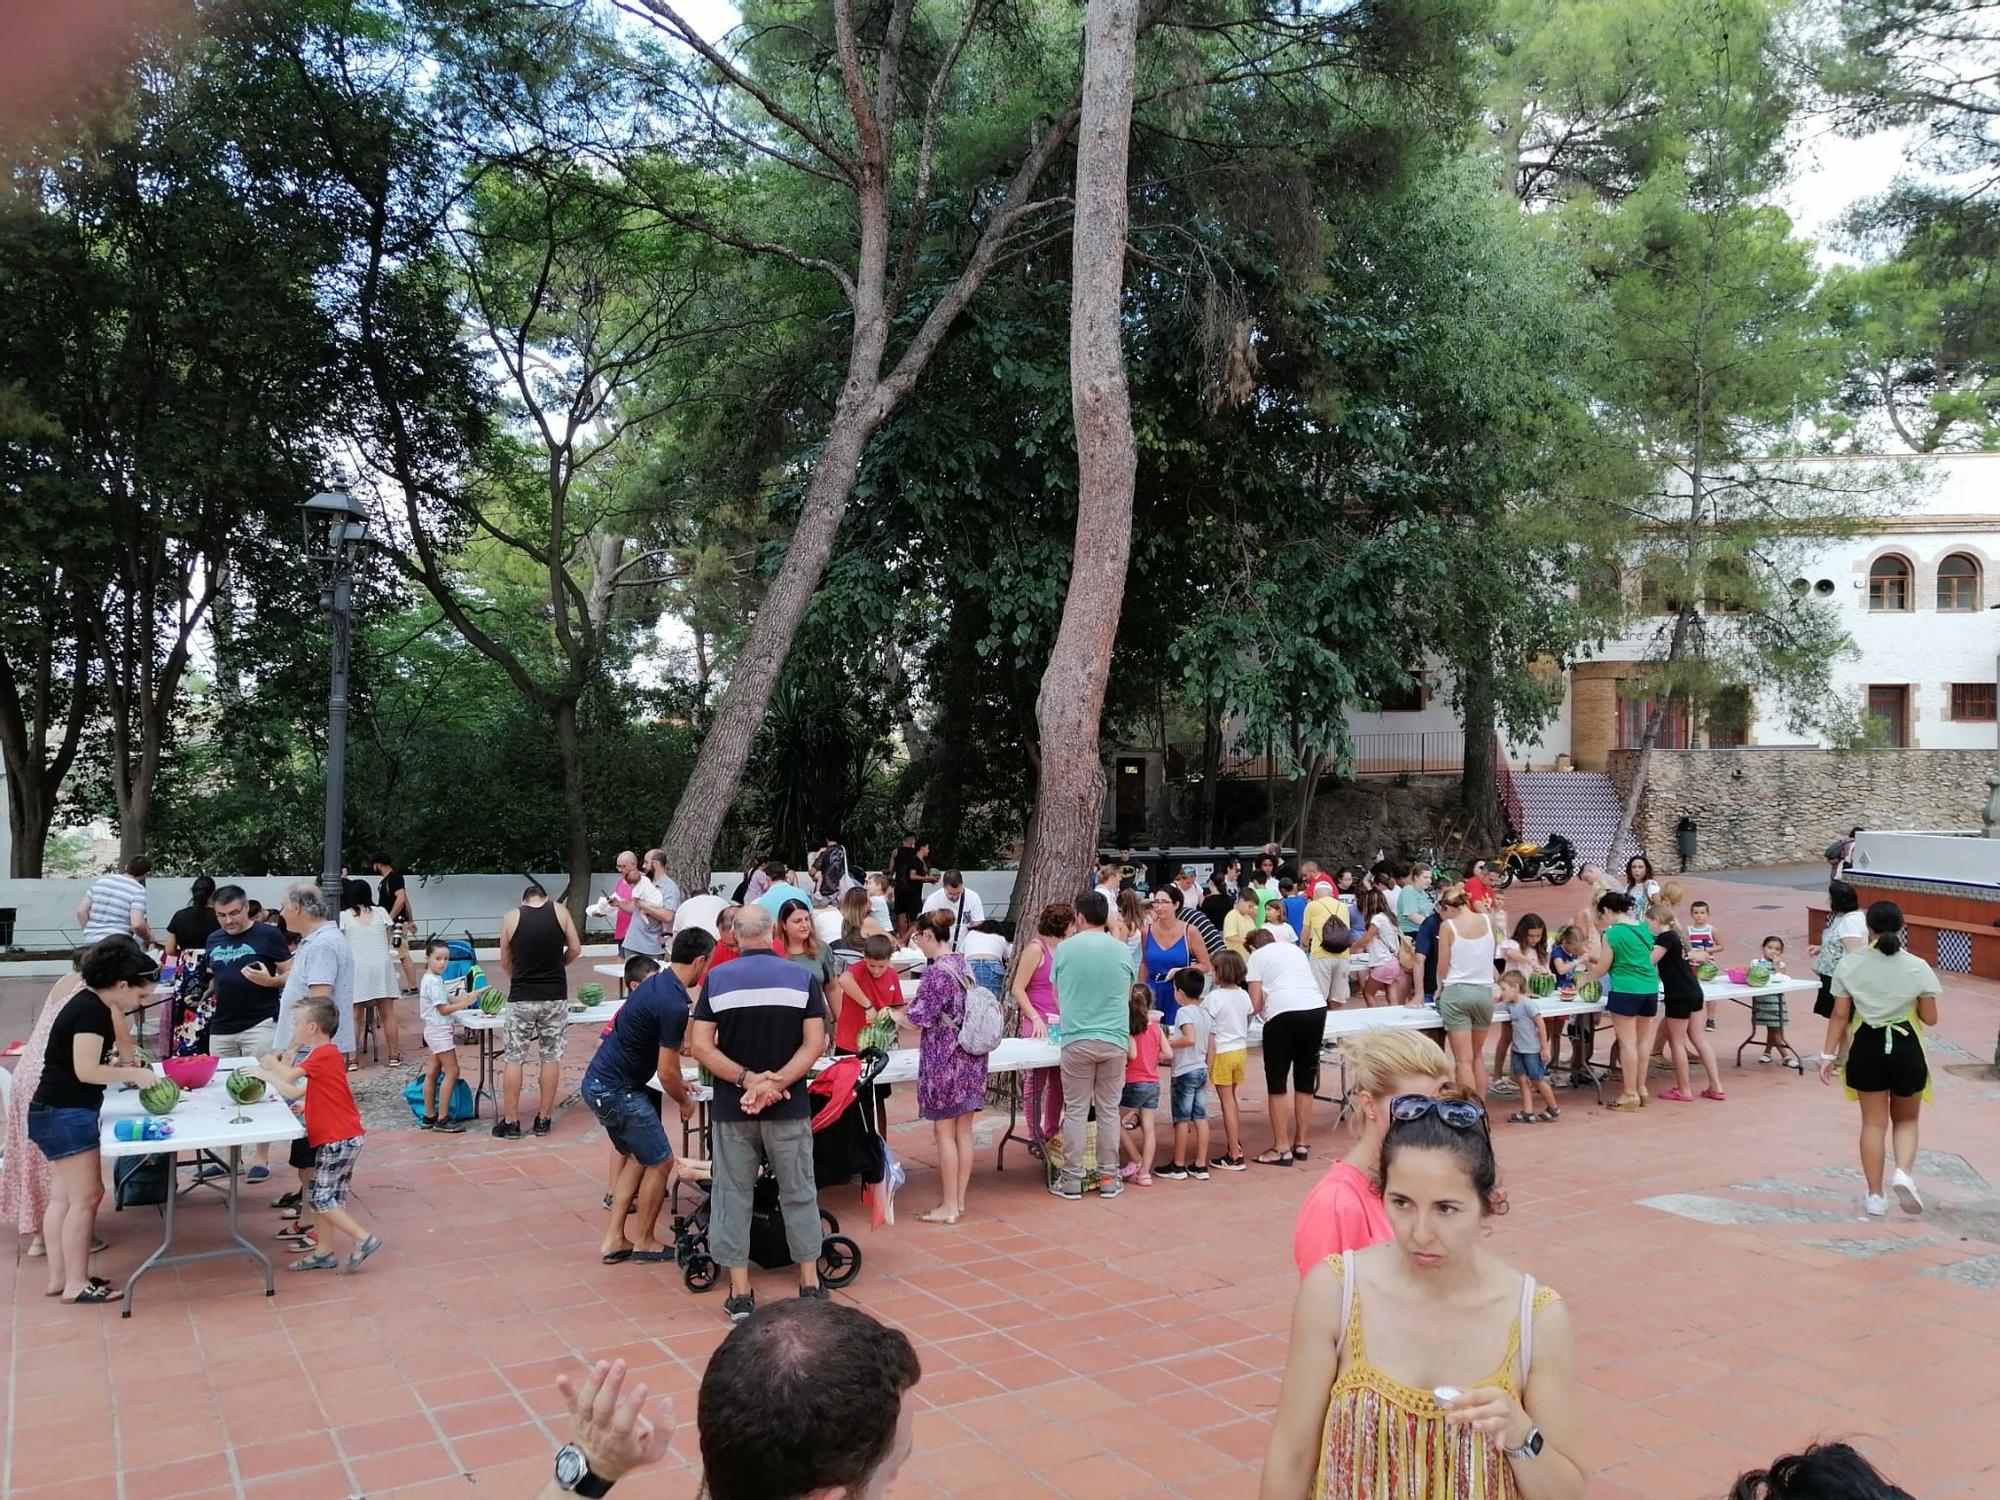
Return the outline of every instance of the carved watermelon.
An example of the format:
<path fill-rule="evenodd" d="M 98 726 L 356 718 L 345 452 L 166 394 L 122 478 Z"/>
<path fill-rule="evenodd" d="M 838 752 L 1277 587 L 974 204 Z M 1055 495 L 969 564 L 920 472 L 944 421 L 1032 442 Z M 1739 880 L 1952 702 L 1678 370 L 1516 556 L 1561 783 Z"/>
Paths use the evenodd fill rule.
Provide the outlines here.
<path fill-rule="evenodd" d="M 150 1115 L 165 1115 L 171 1112 L 180 1101 L 182 1094 L 180 1086 L 169 1079 L 163 1079 L 139 1091 L 139 1101 L 142 1109 Z"/>
<path fill-rule="evenodd" d="M 230 1098 L 238 1104 L 249 1104 L 257 1102 L 264 1097 L 266 1090 L 265 1080 L 260 1076 L 247 1070 L 237 1070 L 230 1073 L 225 1088 Z"/>
<path fill-rule="evenodd" d="M 1745 982 L 1748 986 L 1757 987 L 1769 983 L 1772 977 L 1773 971 L 1770 965 L 1760 961 L 1749 966 L 1746 971 Z"/>
<path fill-rule="evenodd" d="M 578 987 L 577 1000 L 586 1007 L 600 1003 L 605 999 L 606 991 L 602 983 L 590 982 Z"/>
<path fill-rule="evenodd" d="M 1695 972 L 1698 979 L 1705 982 L 1716 980 L 1720 975 L 1720 968 L 1711 961 L 1704 960 L 1696 965 Z"/>

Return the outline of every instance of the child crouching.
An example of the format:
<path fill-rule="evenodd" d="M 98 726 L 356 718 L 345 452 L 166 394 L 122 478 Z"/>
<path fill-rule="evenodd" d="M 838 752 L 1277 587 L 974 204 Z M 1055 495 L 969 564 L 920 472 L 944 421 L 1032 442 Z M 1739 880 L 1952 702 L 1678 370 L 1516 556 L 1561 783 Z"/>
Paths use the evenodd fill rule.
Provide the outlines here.
<path fill-rule="evenodd" d="M 306 1054 L 298 1066 L 286 1065 L 275 1052 L 265 1055 L 254 1070 L 288 1100 L 303 1100 L 306 1139 L 313 1149 L 314 1166 L 305 1206 L 353 1243 L 345 1267 L 353 1273 L 382 1246 L 381 1238 L 365 1229 L 346 1209 L 350 1183 L 366 1135 L 346 1075 L 344 1059 L 332 1042 L 339 1022 L 336 1007 L 329 1001 L 311 1000 L 298 1003 L 293 1010 L 292 1044 Z M 329 1251 L 317 1249 L 289 1265 L 291 1271 L 337 1270 L 340 1261 Z"/>

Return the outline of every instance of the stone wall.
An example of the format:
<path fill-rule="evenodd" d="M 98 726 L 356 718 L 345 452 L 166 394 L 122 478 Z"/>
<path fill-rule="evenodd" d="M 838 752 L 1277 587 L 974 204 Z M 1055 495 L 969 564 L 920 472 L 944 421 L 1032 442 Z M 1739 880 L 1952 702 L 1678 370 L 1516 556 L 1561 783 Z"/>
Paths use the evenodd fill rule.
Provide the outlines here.
<path fill-rule="evenodd" d="M 1648 785 L 1639 820 L 1639 838 L 1646 853 L 1661 871 L 1679 868 L 1675 828 L 1683 807 L 1692 809 L 1698 825 L 1698 852 L 1689 869 L 1714 869 L 1820 860 L 1826 846 L 1854 826 L 1914 830 L 1978 829 L 1995 758 L 1990 751 L 1897 749 L 1848 751 L 1755 747 L 1730 750 L 1655 750 L 1649 764 Z M 1637 751 L 1611 751 L 1608 769 L 1622 796 L 1631 786 Z"/>

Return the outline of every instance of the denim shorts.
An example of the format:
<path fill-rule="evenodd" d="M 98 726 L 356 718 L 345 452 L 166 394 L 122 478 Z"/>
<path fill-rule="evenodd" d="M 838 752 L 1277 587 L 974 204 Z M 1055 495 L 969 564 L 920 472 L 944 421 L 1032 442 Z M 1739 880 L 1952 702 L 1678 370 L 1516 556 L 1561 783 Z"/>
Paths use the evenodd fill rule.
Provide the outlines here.
<path fill-rule="evenodd" d="M 1119 1102 L 1120 1109 L 1157 1109 L 1159 1101 L 1159 1084 L 1155 1082 L 1127 1082 L 1123 1086 Z"/>
<path fill-rule="evenodd" d="M 1204 1099 L 1204 1091 L 1208 1083 L 1208 1070 L 1204 1067 L 1173 1074 L 1171 1080 L 1171 1099 L 1172 1119 L 1177 1124 L 1208 1119 Z"/>
<path fill-rule="evenodd" d="M 644 1087 L 635 1089 L 604 1084 L 586 1077 L 579 1092 L 604 1129 L 615 1151 L 637 1160 L 645 1168 L 651 1169 L 672 1158 L 673 1151 L 659 1111 Z"/>
<path fill-rule="evenodd" d="M 1531 1082 L 1541 1082 L 1547 1077 L 1546 1066 L 1539 1052 L 1514 1051 L 1510 1053 L 1513 1073 Z"/>
<path fill-rule="evenodd" d="M 71 1107 L 53 1107 L 31 1103 L 27 1112 L 27 1132 L 29 1138 L 47 1160 L 53 1162 L 100 1148 L 99 1112 L 95 1110 Z"/>

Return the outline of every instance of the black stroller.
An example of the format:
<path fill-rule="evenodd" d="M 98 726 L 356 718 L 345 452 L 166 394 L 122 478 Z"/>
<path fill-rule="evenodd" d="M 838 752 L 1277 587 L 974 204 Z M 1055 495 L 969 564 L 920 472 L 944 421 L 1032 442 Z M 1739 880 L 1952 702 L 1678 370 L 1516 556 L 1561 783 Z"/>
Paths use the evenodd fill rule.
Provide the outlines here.
<path fill-rule="evenodd" d="M 839 1058 L 810 1082 L 809 1092 L 826 1100 L 812 1119 L 816 1186 L 822 1189 L 850 1182 L 857 1174 L 867 1183 L 881 1180 L 883 1157 L 873 1082 L 889 1061 L 886 1053 L 872 1048 L 856 1057 Z M 793 1264 L 775 1178 L 767 1166 L 760 1169 L 754 1192 L 749 1245 L 750 1260 L 764 1269 L 777 1270 Z M 700 1293 L 715 1286 L 721 1269 L 709 1252 L 710 1184 L 701 1183 L 702 1198 L 690 1213 L 672 1220 L 677 1258 L 687 1289 Z M 841 1234 L 837 1216 L 822 1207 L 819 1213 L 823 1235 L 817 1266 L 820 1285 L 834 1290 L 845 1286 L 859 1276 L 863 1251 L 853 1239 Z"/>

